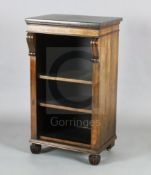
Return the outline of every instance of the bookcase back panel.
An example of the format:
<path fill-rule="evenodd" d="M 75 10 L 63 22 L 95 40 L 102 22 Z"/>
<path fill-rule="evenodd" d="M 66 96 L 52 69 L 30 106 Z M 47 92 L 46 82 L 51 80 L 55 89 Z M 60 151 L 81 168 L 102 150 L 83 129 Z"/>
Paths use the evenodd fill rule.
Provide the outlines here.
<path fill-rule="evenodd" d="M 91 114 L 86 114 L 75 112 L 67 111 L 63 110 L 59 110 L 44 108 L 40 107 L 38 113 L 38 129 L 39 137 L 47 137 L 61 139 L 78 142 L 88 144 L 92 143 L 91 142 Z"/>
<path fill-rule="evenodd" d="M 66 106 L 76 108 L 80 108 L 91 109 L 92 107 L 92 86 L 90 85 L 72 83 L 68 83 L 59 81 L 43 80 L 38 80 L 38 84 L 37 91 L 38 102 L 42 102 L 50 104 Z"/>
<path fill-rule="evenodd" d="M 44 34 L 37 34 L 37 59 L 39 67 L 38 68 L 38 72 L 41 74 L 45 74 L 51 76 L 59 77 L 72 78 L 86 80 L 91 80 L 92 78 L 91 74 L 92 72 L 92 64 L 91 60 L 92 56 L 90 45 L 90 38 L 79 37 L 69 36 L 46 35 Z"/>

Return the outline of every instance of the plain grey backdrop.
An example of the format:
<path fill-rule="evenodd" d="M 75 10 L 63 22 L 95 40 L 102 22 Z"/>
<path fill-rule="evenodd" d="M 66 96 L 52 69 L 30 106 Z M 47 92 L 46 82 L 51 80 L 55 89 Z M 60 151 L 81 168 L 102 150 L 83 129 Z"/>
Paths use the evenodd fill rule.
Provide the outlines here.
<path fill-rule="evenodd" d="M 38 175 L 45 174 L 91 174 L 112 175 L 114 174 L 151 175 L 151 20 L 151 12 L 150 8 L 151 4 L 149 0 L 113 0 L 62 0 L 58 1 L 46 0 L 41 1 L 33 0 L 0 0 L 0 174 L 6 175 L 9 174 L 24 174 L 29 175 L 34 174 Z M 23 18 L 27 17 L 47 14 L 58 13 L 105 16 L 120 16 L 124 19 L 120 26 L 119 68 L 118 95 L 117 122 L 117 134 L 118 138 L 115 146 L 111 152 L 102 152 L 102 163 L 98 166 L 94 167 L 89 165 L 87 159 L 87 155 L 58 150 L 38 155 L 32 155 L 29 150 L 30 124 L 29 67 L 29 62 L 28 51 L 26 41 L 26 25 Z"/>

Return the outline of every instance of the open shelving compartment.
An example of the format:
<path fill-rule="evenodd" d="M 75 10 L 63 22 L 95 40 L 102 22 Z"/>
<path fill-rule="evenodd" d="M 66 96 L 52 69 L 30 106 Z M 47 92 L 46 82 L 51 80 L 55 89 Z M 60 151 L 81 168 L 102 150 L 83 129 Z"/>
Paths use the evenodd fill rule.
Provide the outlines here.
<path fill-rule="evenodd" d="M 76 145 L 80 145 L 81 143 L 86 145 L 90 145 L 91 141 L 91 128 L 90 124 L 91 118 L 91 114 L 78 113 L 76 112 L 64 110 L 60 110 L 48 108 L 41 107 L 39 110 L 38 121 L 38 131 L 39 139 L 49 141 Z"/>
<path fill-rule="evenodd" d="M 38 138 L 41 140 L 79 146 L 88 147 L 91 145 L 91 131 L 92 109 L 92 65 L 91 61 L 92 55 L 90 45 L 91 38 L 58 35 L 36 34 L 36 43 L 37 51 L 36 55 L 37 61 L 37 126 Z"/>

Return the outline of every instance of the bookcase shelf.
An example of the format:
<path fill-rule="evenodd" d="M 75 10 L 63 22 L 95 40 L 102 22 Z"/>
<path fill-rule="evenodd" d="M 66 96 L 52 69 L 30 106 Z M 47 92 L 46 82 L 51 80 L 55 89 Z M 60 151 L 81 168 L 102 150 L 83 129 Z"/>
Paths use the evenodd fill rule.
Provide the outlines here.
<path fill-rule="evenodd" d="M 45 103 L 40 102 L 42 103 L 39 103 L 39 106 L 49 108 L 57 109 L 61 109 L 69 111 L 79 112 L 84 113 L 90 113 L 91 115 L 92 111 L 93 110 L 78 108 L 69 107 L 65 106 L 51 104 Z"/>
<path fill-rule="evenodd" d="M 73 83 L 86 84 L 91 85 L 92 83 L 92 81 L 83 80 L 77 79 L 66 78 L 60 77 L 56 77 L 44 75 L 39 75 L 40 80 L 41 79 L 48 80 L 60 81 Z"/>

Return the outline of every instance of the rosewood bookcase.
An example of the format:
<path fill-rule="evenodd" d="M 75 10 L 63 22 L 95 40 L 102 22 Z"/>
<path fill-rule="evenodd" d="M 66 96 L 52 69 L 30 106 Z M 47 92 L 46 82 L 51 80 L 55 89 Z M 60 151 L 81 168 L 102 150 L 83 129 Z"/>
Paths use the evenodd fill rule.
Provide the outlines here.
<path fill-rule="evenodd" d="M 100 153 L 106 149 L 108 150 L 112 148 L 115 142 L 116 136 L 116 112 L 117 90 L 118 51 L 119 27 L 122 18 L 110 17 L 83 16 L 75 15 L 65 15 L 53 14 L 43 16 L 27 18 L 26 20 L 27 26 L 27 41 L 29 49 L 30 63 L 31 89 L 31 148 L 31 152 L 37 154 L 41 152 L 42 145 L 57 148 L 81 152 L 89 154 L 89 163 L 96 166 L 100 161 Z"/>

